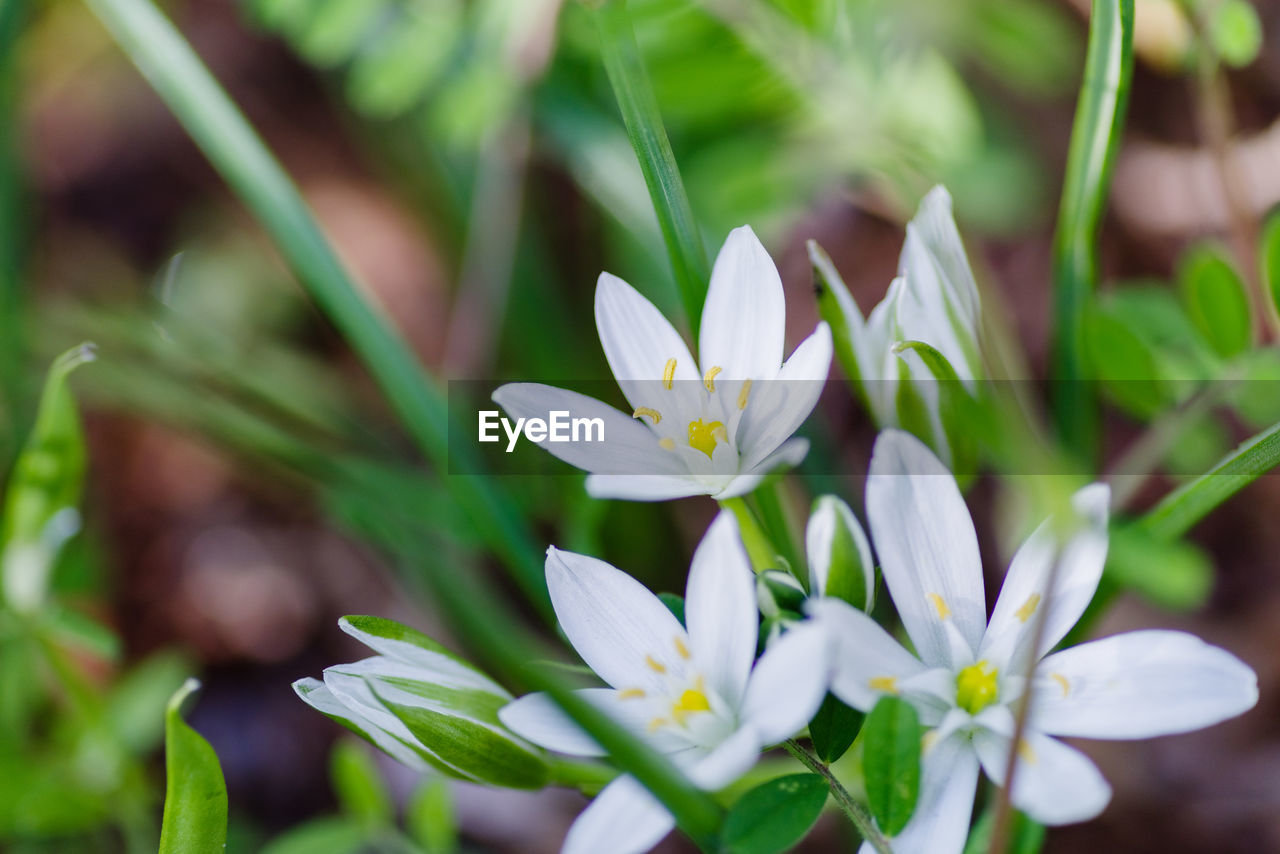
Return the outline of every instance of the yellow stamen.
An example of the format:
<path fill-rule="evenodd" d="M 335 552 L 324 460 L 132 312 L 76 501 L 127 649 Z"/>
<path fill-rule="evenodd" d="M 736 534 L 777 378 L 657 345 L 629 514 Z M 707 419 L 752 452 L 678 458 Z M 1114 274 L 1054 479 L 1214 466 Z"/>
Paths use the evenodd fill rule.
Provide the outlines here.
<path fill-rule="evenodd" d="M 678 724 L 683 725 L 688 715 L 693 713 L 710 711 L 711 707 L 708 699 L 702 691 L 694 689 L 686 689 L 672 706 L 672 716 Z"/>
<path fill-rule="evenodd" d="M 737 405 L 740 410 L 744 410 L 747 404 L 753 381 L 749 378 L 743 381 L 737 400 Z"/>
<path fill-rule="evenodd" d="M 984 659 L 961 670 L 956 678 L 957 695 L 956 700 L 958 706 L 973 715 L 995 702 L 998 694 L 998 671 Z"/>
<path fill-rule="evenodd" d="M 728 439 L 723 423 L 719 421 L 705 423 L 700 419 L 689 423 L 689 445 L 712 458 L 715 447 L 718 439 Z"/>
<path fill-rule="evenodd" d="M 639 688 L 628 688 L 620 691 L 617 698 L 621 700 L 645 698 L 645 692 Z"/>
<path fill-rule="evenodd" d="M 713 366 L 705 374 L 703 382 L 708 392 L 715 392 L 714 378 L 722 372 L 722 368 L 718 366 Z"/>
<path fill-rule="evenodd" d="M 898 694 L 897 681 L 897 677 L 887 676 L 872 677 L 868 682 L 868 686 L 873 690 L 879 691 L 895 695 Z"/>
<path fill-rule="evenodd" d="M 1022 623 L 1026 623 L 1034 613 L 1038 607 L 1041 601 L 1041 595 L 1038 593 L 1032 593 L 1025 602 L 1015 613 Z"/>
<path fill-rule="evenodd" d="M 1021 759 L 1028 764 L 1034 764 L 1038 761 L 1038 757 L 1027 741 L 1026 739 L 1020 739 L 1018 745 L 1018 754 Z"/>
<path fill-rule="evenodd" d="M 1059 673 L 1052 673 L 1048 675 L 1062 688 L 1062 696 L 1065 698 L 1070 692 L 1071 687 L 1070 683 L 1066 677 Z"/>
<path fill-rule="evenodd" d="M 668 359 L 664 366 L 663 383 L 664 387 L 668 390 L 672 389 L 677 360 L 673 357 Z"/>
<path fill-rule="evenodd" d="M 676 444 L 674 440 L 669 437 L 664 437 L 659 442 L 660 447 L 669 451 L 674 451 L 676 448 Z"/>
<path fill-rule="evenodd" d="M 633 418 L 639 418 L 643 416 L 647 416 L 651 418 L 654 426 L 661 422 L 662 416 L 657 410 L 647 407 L 637 407 L 633 413 Z"/>
<path fill-rule="evenodd" d="M 679 655 L 684 659 L 688 660 L 692 656 L 687 646 L 679 636 L 674 636 L 674 644 Z"/>
<path fill-rule="evenodd" d="M 938 593 L 927 593 L 926 595 L 935 609 L 937 615 L 940 620 L 945 620 L 950 617 L 951 612 L 945 600 Z"/>
<path fill-rule="evenodd" d="M 660 662 L 650 655 L 645 655 L 645 662 L 650 669 L 660 674 L 665 673 L 667 668 Z"/>
<path fill-rule="evenodd" d="M 648 722 L 647 727 L 647 731 L 652 734 L 667 724 L 669 722 L 663 718 L 655 717 Z"/>

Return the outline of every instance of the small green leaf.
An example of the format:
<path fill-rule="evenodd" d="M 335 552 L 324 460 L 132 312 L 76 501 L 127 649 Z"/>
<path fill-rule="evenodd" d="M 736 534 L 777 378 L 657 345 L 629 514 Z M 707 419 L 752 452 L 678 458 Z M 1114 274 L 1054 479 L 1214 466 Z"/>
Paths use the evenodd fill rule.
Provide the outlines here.
<path fill-rule="evenodd" d="M 905 827 L 914 811 L 919 794 L 921 745 L 923 732 L 915 709 L 908 703 L 896 697 L 887 696 L 881 698 L 868 716 L 864 725 L 864 769 L 869 806 L 881 830 L 888 836 L 893 836 Z"/>
<path fill-rule="evenodd" d="M 359 742 L 345 739 L 336 743 L 330 756 L 330 774 L 333 787 L 342 811 L 369 828 L 391 824 L 394 810 L 391 800 L 375 764 L 365 748 Z"/>
<path fill-rule="evenodd" d="M 217 756 L 207 741 L 187 725 L 181 716 L 181 706 L 199 687 L 198 680 L 188 679 L 169 701 L 166 717 L 166 770 L 167 780 L 159 854 L 221 854 L 225 847 L 227 831 L 228 809 L 225 781 Z"/>
<path fill-rule="evenodd" d="M 683 625 L 685 621 L 685 602 L 683 597 L 673 593 L 663 592 L 658 594 L 658 597 L 662 602 L 680 622 Z"/>
<path fill-rule="evenodd" d="M 809 733 L 815 752 L 819 758 L 828 763 L 834 762 L 844 755 L 852 744 L 862 726 L 865 717 L 863 713 L 846 705 L 832 694 L 828 694 L 809 725 Z"/>
<path fill-rule="evenodd" d="M 1161 411 L 1170 401 L 1165 390 L 1160 385 L 1153 350 L 1128 325 L 1101 306 L 1096 305 L 1084 317 L 1086 350 L 1092 362 L 1093 370 L 1111 399 L 1124 410 L 1141 418 L 1151 418 Z"/>
<path fill-rule="evenodd" d="M 1250 347 L 1252 335 L 1252 322 L 1248 296 L 1242 280 L 1223 250 L 1211 244 L 1200 244 L 1187 252 L 1179 266 L 1178 281 L 1188 315 L 1215 351 L 1226 358 L 1236 355 Z"/>
<path fill-rule="evenodd" d="M 344 816 L 329 816 L 309 821 L 295 827 L 274 839 L 262 849 L 261 854 L 362 854 L 370 849 L 367 829 L 357 820 Z"/>
<path fill-rule="evenodd" d="M 1260 270 L 1263 283 L 1275 311 L 1280 312 L 1280 209 L 1271 213 L 1264 224 L 1259 244 Z"/>
<path fill-rule="evenodd" d="M 449 783 L 445 778 L 427 778 L 415 791 L 406 808 L 406 823 L 410 834 L 427 854 L 449 854 L 457 849 L 458 831 L 454 811 L 452 791 Z"/>
<path fill-rule="evenodd" d="M 1210 35 L 1216 52 L 1226 65 L 1237 68 L 1251 64 L 1258 57 L 1263 41 L 1263 29 L 1258 15 L 1252 4 L 1246 0 L 1225 0 L 1213 5 L 1210 27 Z"/>
<path fill-rule="evenodd" d="M 1151 535 L 1143 526 L 1136 524 L 1116 524 L 1111 531 L 1105 572 L 1108 579 L 1143 596 L 1160 607 L 1176 611 L 1192 610 L 1204 604 L 1211 590 L 1213 578 L 1212 564 L 1207 555 L 1194 544 L 1181 540 L 1167 540 Z"/>
<path fill-rule="evenodd" d="M 775 569 L 768 569 L 757 574 L 756 579 L 757 602 L 764 617 L 776 617 L 785 612 L 801 614 L 806 596 L 804 590 L 791 572 Z"/>
<path fill-rule="evenodd" d="M 762 784 L 744 794 L 729 811 L 722 830 L 722 847 L 727 854 L 775 854 L 786 850 L 800 841 L 818 819 L 829 793 L 826 781 L 817 774 L 802 773 L 781 777 Z"/>

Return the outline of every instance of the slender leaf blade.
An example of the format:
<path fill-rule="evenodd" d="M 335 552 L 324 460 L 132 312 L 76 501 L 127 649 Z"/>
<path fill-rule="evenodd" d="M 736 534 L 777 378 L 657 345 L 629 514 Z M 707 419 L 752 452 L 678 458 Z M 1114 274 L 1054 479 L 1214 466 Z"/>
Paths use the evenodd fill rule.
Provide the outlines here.
<path fill-rule="evenodd" d="M 184 721 L 181 712 L 182 704 L 199 689 L 199 681 L 190 678 L 173 696 L 169 703 L 166 718 L 166 764 L 167 782 L 159 854 L 218 854 L 225 849 L 228 817 L 228 808 L 225 781 L 217 756 L 210 744 Z"/>

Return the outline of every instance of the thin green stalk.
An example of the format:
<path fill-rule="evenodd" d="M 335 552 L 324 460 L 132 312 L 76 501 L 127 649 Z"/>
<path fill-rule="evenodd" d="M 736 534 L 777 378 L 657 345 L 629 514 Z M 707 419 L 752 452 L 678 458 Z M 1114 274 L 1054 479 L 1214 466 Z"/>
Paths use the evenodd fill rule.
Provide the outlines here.
<path fill-rule="evenodd" d="M 402 337 L 362 295 L 339 262 L 293 183 L 236 107 L 175 28 L 149 0 L 86 0 L 229 185 L 259 220 L 305 288 L 359 356 L 423 451 L 442 476 L 449 470 L 450 458 L 447 406 L 442 388 L 425 372 Z M 448 483 L 464 512 L 485 532 L 517 582 L 546 615 L 551 613 L 542 574 L 541 552 L 515 506 L 478 476 L 453 476 Z"/>
<path fill-rule="evenodd" d="M 1214 509 L 1265 473 L 1280 464 L 1280 423 L 1248 439 L 1205 474 L 1183 485 L 1168 495 L 1142 519 L 1141 523 L 1153 536 L 1167 540 L 1179 538 Z"/>
<path fill-rule="evenodd" d="M 18 443 L 15 435 L 5 436 L 6 431 L 16 434 L 18 425 L 12 421 L 23 408 L 22 368 L 24 347 L 21 276 L 23 231 L 20 207 L 21 181 L 17 148 L 17 91 L 16 46 L 28 9 L 28 0 L 6 0 L 0 7 L 0 412 L 8 413 L 9 423 L 0 422 L 0 470 L 7 469 L 8 451 L 16 452 Z"/>
<path fill-rule="evenodd" d="M 782 744 L 789 753 L 812 771 L 823 777 L 837 803 L 863 838 L 880 854 L 893 854 L 889 841 L 876 826 L 873 818 L 865 807 L 851 796 L 826 764 L 792 738 Z"/>
<path fill-rule="evenodd" d="M 738 524 L 740 535 L 755 572 L 759 572 L 777 567 L 776 556 L 779 552 L 764 530 L 759 521 L 742 497 L 719 500 L 722 510 L 727 510 L 733 514 Z"/>
<path fill-rule="evenodd" d="M 763 528 L 769 538 L 775 545 L 778 553 L 789 563 L 791 573 L 807 585 L 807 570 L 803 555 L 797 543 L 797 539 L 787 507 L 782 477 L 767 478 L 752 494 Z"/>
<path fill-rule="evenodd" d="M 704 248 L 626 10 L 625 0 L 604 0 L 594 12 L 600 33 L 602 58 L 630 139 L 640 164 L 669 254 L 675 279 L 690 326 L 696 337 L 709 280 L 708 265 Z"/>
<path fill-rule="evenodd" d="M 1075 115 L 1053 248 L 1054 316 L 1053 366 L 1055 420 L 1060 437 L 1082 462 L 1091 465 L 1098 453 L 1100 417 L 1083 342 L 1084 317 L 1098 281 L 1097 236 L 1128 99 L 1133 67 L 1133 0 L 1093 0 L 1085 72 Z"/>

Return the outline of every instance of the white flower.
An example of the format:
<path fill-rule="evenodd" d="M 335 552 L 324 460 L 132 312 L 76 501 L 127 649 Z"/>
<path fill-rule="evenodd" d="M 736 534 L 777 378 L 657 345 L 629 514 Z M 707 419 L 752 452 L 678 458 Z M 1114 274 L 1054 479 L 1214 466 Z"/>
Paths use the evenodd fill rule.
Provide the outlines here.
<path fill-rule="evenodd" d="M 815 405 L 829 370 L 832 348 L 830 329 L 822 322 L 783 364 L 785 306 L 782 283 L 771 259 L 748 225 L 732 230 L 715 262 L 702 315 L 699 362 L 695 362 L 681 337 L 655 307 L 626 282 L 605 272 L 599 277 L 595 302 L 596 323 L 607 361 L 632 409 L 632 417 L 582 394 L 539 384 L 507 384 L 492 395 L 511 417 L 544 418 L 553 410 L 570 412 L 570 418 L 602 418 L 605 442 L 538 442 L 548 451 L 591 474 L 586 487 L 594 497 L 661 501 L 703 493 L 726 499 L 750 492 L 771 469 L 800 462 L 808 449 L 806 440 L 791 437 Z"/>
<path fill-rule="evenodd" d="M 825 694 L 829 675 L 825 633 L 813 625 L 786 632 L 754 665 L 758 628 L 752 572 L 732 514 L 721 512 L 694 553 L 685 599 L 686 629 L 658 598 L 627 574 L 600 560 L 550 548 L 546 564 L 548 588 L 561 628 L 584 661 L 611 687 L 582 690 L 582 694 L 672 758 L 698 786 L 714 791 L 737 779 L 754 764 L 763 748 L 794 735 L 812 718 Z M 668 811 L 629 775 L 612 781 L 576 820 L 563 846 L 567 854 L 646 852 L 673 828 L 674 822 Z M 604 752 L 544 694 L 529 694 L 502 709 L 498 717 L 514 732 L 549 749 L 574 755 L 600 755 Z"/>
<path fill-rule="evenodd" d="M 836 668 L 831 691 L 846 703 L 866 711 L 886 692 L 911 701 L 927 728 L 920 798 L 913 818 L 893 844 L 898 854 L 957 854 L 964 846 L 980 765 L 997 784 L 1002 781 L 1015 724 L 1014 712 L 1031 655 L 1037 660 L 1061 641 L 1092 599 L 1101 575 L 1107 547 L 1108 488 L 1095 483 L 1074 495 L 1075 530 L 1063 544 L 1049 522 L 1035 531 L 1014 556 L 988 626 L 980 558 L 974 528 L 953 477 L 920 441 L 901 431 L 886 431 L 877 441 L 866 488 L 870 528 L 887 587 L 919 656 L 910 653 L 866 615 L 833 598 L 811 603 L 813 616 L 832 633 Z M 1080 645 L 1044 657 L 1035 672 L 1031 716 L 1020 751 L 1012 801 L 1040 823 L 1061 825 L 1099 815 L 1111 797 L 1108 785 L 1088 757 L 1051 736 L 1128 739 L 1184 732 L 1213 724 L 1249 709 L 1257 700 L 1256 674 L 1234 656 L 1183 632 L 1153 630 L 1131 632 Z M 1052 562 L 1060 564 L 1040 648 L 1030 649 Z"/>

